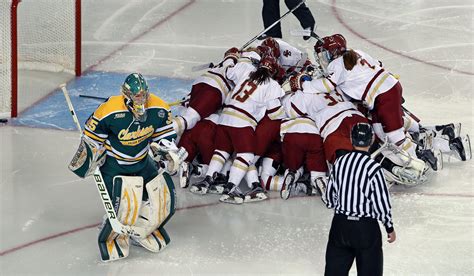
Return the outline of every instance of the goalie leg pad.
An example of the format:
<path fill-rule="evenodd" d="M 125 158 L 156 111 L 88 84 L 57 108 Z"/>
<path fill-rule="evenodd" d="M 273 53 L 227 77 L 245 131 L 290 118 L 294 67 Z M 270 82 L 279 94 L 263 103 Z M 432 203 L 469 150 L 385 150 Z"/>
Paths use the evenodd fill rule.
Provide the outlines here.
<path fill-rule="evenodd" d="M 167 233 L 163 227 L 159 227 L 144 239 L 139 240 L 133 237 L 132 238 L 132 244 L 143 247 L 144 248 L 151 252 L 156 253 L 160 252 L 162 250 L 170 243 L 170 239 Z"/>
<path fill-rule="evenodd" d="M 138 215 L 140 212 L 140 208 L 142 200 L 143 188 L 143 178 L 140 176 L 119 176 L 121 175 L 113 177 L 113 202 L 115 202 L 117 216 L 119 221 L 125 225 L 135 225 L 138 219 Z"/>
<path fill-rule="evenodd" d="M 99 249 L 102 261 L 105 262 L 113 261 L 125 258 L 129 255 L 129 249 L 130 245 L 129 236 L 124 234 L 118 234 L 112 231 L 112 228 L 108 219 L 105 220 L 99 233 L 98 240 Z"/>
<path fill-rule="evenodd" d="M 162 242 L 157 241 L 157 237 L 161 241 L 166 239 L 162 238 L 160 239 L 159 235 L 155 233 L 157 228 L 163 227 L 175 212 L 175 190 L 174 185 L 169 175 L 165 172 L 155 177 L 155 178 L 146 184 L 146 188 L 149 196 L 149 201 L 143 202 L 141 211 L 138 219 L 135 225 L 138 227 L 144 228 L 149 234 L 143 239 L 134 238 L 134 241 L 145 248 L 153 252 L 157 252 L 163 248 L 165 244 Z"/>

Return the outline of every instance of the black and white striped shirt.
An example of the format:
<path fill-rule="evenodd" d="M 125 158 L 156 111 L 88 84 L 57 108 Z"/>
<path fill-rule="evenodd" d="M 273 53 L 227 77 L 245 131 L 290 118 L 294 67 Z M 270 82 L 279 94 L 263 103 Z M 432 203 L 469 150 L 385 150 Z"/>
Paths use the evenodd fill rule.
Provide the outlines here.
<path fill-rule="evenodd" d="M 382 222 L 386 228 L 387 234 L 393 231 L 390 197 L 381 166 L 377 162 L 373 160 L 367 152 L 359 151 L 354 151 L 344 155 L 337 159 L 331 171 L 326 192 L 327 203 L 326 204 L 328 208 L 335 208 L 335 213 L 349 216 L 374 218 Z"/>

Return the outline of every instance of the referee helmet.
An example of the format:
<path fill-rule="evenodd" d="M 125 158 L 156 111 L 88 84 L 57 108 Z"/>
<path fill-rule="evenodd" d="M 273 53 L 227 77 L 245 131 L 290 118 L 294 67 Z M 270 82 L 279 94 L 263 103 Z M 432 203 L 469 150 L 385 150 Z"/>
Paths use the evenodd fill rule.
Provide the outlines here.
<path fill-rule="evenodd" d="M 358 123 L 352 127 L 351 136 L 352 145 L 356 147 L 367 147 L 371 145 L 373 137 L 373 131 L 371 125 L 367 123 Z"/>

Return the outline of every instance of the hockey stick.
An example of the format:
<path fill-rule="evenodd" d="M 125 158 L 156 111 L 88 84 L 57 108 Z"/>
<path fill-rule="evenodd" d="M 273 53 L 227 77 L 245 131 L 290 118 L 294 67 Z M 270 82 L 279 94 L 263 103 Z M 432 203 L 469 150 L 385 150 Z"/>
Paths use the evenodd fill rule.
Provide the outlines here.
<path fill-rule="evenodd" d="M 307 1 L 306 0 L 302 0 L 300 3 L 290 10 L 286 12 L 286 13 L 273 23 L 251 39 L 241 47 L 240 47 L 239 51 L 241 51 L 247 47 L 260 37 L 261 35 L 265 33 L 277 24 L 283 20 L 286 16 L 294 11 Z M 210 63 L 203 64 L 192 67 L 191 69 L 193 72 L 202 70 L 214 67 L 214 63 L 210 61 Z"/>
<path fill-rule="evenodd" d="M 418 123 L 421 121 L 419 118 L 408 110 L 402 105 L 401 108 L 402 106 L 403 111 L 407 114 Z"/>
<path fill-rule="evenodd" d="M 96 186 L 100 195 L 101 201 L 103 205 L 108 216 L 109 221 L 114 232 L 131 236 L 142 238 L 146 237 L 146 233 L 145 229 L 133 226 L 124 225 L 119 221 L 110 197 L 107 190 L 101 173 L 99 167 L 96 167 L 93 176 Z M 66 84 L 61 84 L 60 87 L 63 92 L 70 112 L 78 130 L 82 135 L 82 129 L 69 96 L 69 94 L 66 88 Z"/>
<path fill-rule="evenodd" d="M 80 94 L 79 97 L 86 98 L 94 99 L 99 100 L 106 101 L 108 98 L 96 96 L 92 96 L 88 95 Z M 182 100 L 178 100 L 173 102 L 168 103 L 169 106 L 175 106 L 179 105 L 185 101 Z"/>
<path fill-rule="evenodd" d="M 105 101 L 108 99 L 104 97 L 94 96 L 80 94 L 79 97 L 93 99 Z"/>

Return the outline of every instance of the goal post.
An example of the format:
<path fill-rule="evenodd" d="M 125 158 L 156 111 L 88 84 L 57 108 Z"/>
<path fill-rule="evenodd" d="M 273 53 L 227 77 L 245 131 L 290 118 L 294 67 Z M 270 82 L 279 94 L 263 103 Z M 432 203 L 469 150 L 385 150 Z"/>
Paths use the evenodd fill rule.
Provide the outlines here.
<path fill-rule="evenodd" d="M 67 72 L 79 76 L 81 72 L 81 0 L 1 0 L 0 5 L 0 20 L 2 24 L 0 28 L 0 113 L 0 118 L 16 117 L 18 113 L 19 87 L 18 78 L 19 70 L 27 70 L 61 72 Z M 20 93 L 21 97 L 28 97 L 29 93 L 36 93 L 32 91 L 25 91 L 24 93 Z"/>

